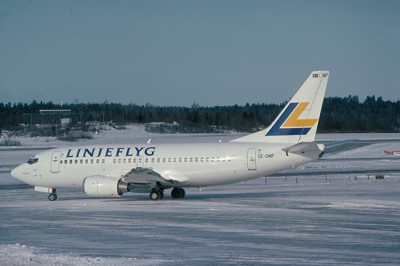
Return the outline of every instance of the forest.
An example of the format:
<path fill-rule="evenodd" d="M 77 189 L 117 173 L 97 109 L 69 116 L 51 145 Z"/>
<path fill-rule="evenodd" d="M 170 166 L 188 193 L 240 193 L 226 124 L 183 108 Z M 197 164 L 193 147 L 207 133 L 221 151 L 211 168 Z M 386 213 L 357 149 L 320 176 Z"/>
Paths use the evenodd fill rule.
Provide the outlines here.
<path fill-rule="evenodd" d="M 190 107 L 167 107 L 155 106 L 148 104 L 144 105 L 112 103 L 105 102 L 101 103 L 57 104 L 50 102 L 38 102 L 34 101 L 30 103 L 0 103 L 0 130 L 16 130 L 20 127 L 33 122 L 26 119 L 28 114 L 37 116 L 40 110 L 70 109 L 72 125 L 79 125 L 96 121 L 106 123 L 111 121 L 116 124 L 141 123 L 148 124 L 154 122 L 161 122 L 178 125 L 187 132 L 220 132 L 215 129 L 232 130 L 243 132 L 252 132 L 267 127 L 284 107 L 285 103 L 277 104 L 253 104 L 226 106 L 203 107 L 195 103 Z M 356 96 L 348 96 L 346 97 L 331 97 L 325 98 L 318 129 L 319 132 L 400 132 L 400 101 L 384 101 L 382 97 L 368 96 L 363 102 Z"/>

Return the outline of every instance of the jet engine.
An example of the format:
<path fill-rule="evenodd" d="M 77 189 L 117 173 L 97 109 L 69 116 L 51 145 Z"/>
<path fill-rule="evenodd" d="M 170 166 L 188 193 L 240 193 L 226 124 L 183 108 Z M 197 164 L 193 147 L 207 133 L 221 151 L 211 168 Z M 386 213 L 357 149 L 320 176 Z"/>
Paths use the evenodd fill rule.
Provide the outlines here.
<path fill-rule="evenodd" d="M 84 179 L 83 184 L 83 190 L 87 196 L 102 197 L 114 197 L 121 196 L 124 192 L 129 192 L 128 183 L 122 180 L 123 179 L 118 179 L 106 176 L 89 176 Z"/>

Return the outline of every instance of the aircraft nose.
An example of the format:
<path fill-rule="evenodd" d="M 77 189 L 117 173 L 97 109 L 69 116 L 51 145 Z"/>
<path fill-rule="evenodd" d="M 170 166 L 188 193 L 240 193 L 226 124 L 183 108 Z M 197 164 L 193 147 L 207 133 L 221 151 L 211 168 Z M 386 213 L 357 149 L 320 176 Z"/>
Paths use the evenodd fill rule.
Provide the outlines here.
<path fill-rule="evenodd" d="M 20 179 L 18 177 L 19 175 L 19 171 L 18 170 L 19 166 L 15 167 L 11 172 L 11 176 L 16 179 Z"/>
<path fill-rule="evenodd" d="M 27 172 L 24 166 L 25 165 L 19 165 L 11 171 L 11 176 L 16 179 L 24 182 L 24 177 L 28 176 L 30 174 L 28 170 Z"/>

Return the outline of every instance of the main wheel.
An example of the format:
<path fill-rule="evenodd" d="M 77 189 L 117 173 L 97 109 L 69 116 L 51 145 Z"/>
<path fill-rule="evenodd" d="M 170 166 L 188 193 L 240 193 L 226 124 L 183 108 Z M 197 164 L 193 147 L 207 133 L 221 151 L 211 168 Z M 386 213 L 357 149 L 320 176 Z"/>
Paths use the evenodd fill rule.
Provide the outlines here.
<path fill-rule="evenodd" d="M 185 196 L 185 190 L 183 188 L 179 188 L 181 191 L 181 198 L 184 198 Z"/>
<path fill-rule="evenodd" d="M 173 199 L 176 199 L 183 198 L 185 195 L 185 190 L 182 188 L 174 188 L 173 190 L 172 188 L 171 195 Z"/>
<path fill-rule="evenodd" d="M 56 201 L 57 199 L 57 194 L 53 193 L 51 195 L 50 193 L 48 197 L 49 201 Z"/>
<path fill-rule="evenodd" d="M 164 194 L 159 190 L 154 190 L 150 192 L 150 199 L 154 201 L 158 200 L 162 198 L 162 194 Z"/>

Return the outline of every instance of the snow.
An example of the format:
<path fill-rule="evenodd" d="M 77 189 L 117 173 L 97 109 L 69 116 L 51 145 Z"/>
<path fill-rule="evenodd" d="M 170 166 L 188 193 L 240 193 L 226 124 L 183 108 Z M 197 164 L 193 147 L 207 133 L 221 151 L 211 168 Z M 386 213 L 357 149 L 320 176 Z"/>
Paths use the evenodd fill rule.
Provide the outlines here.
<path fill-rule="evenodd" d="M 400 190 L 399 158 L 385 155 L 383 151 L 400 148 L 400 135 L 344 135 L 331 134 L 318 136 L 320 140 L 334 146 L 343 145 L 344 149 L 339 149 L 320 160 L 301 167 L 295 175 L 263 178 L 231 185 L 186 190 L 187 198 L 173 201 L 167 193 L 165 200 L 154 202 L 149 200 L 147 194 L 128 194 L 118 198 L 88 198 L 79 190 L 59 190 L 59 201 L 49 202 L 45 194 L 37 193 L 11 178 L 9 172 L 13 167 L 44 148 L 72 144 L 55 141 L 25 139 L 22 147 L 0 149 L 0 265 L 193 265 L 267 265 L 400 265 Z M 116 143 L 145 142 L 151 137 L 153 143 L 182 142 L 228 141 L 237 135 L 194 135 L 177 134 L 169 135 L 149 134 L 136 125 L 124 130 L 111 130 L 84 143 L 94 143 L 110 142 Z M 376 180 L 373 173 L 377 168 L 384 172 L 384 180 Z M 301 173 L 314 170 L 326 171 L 326 175 L 305 175 Z M 345 169 L 354 170 L 355 174 L 340 174 L 335 171 Z M 361 170 L 369 170 L 372 175 L 356 173 Z M 355 142 L 357 148 L 347 151 Z M 367 142 L 357 147 L 360 141 Z"/>
<path fill-rule="evenodd" d="M 400 261 L 399 247 L 400 243 L 399 215 L 400 207 L 398 191 L 400 180 L 397 176 L 382 181 L 352 182 L 339 178 L 333 183 L 315 183 L 310 180 L 302 180 L 300 185 L 290 180 L 279 185 L 264 184 L 260 179 L 244 183 L 218 187 L 204 188 L 202 192 L 189 188 L 186 200 L 173 200 L 168 197 L 164 201 L 152 202 L 143 194 L 133 194 L 116 199 L 98 198 L 86 198 L 81 192 L 65 190 L 60 193 L 60 201 L 48 202 L 45 195 L 28 190 L 6 190 L 1 193 L 0 223 L 1 227 L 1 259 L 8 265 L 78 264 L 82 265 L 127 263 L 137 265 L 197 265 L 214 264 L 333 265 L 337 264 L 356 265 L 374 264 L 397 265 Z"/>
<path fill-rule="evenodd" d="M 159 265 L 166 264 L 168 261 L 160 259 L 147 259 L 125 258 L 116 258 L 94 257 L 78 257 L 67 254 L 63 255 L 57 254 L 46 254 L 46 250 L 30 247 L 18 243 L 13 245 L 0 245 L 0 256 L 2 265 L 21 265 L 19 266 L 28 265 L 79 265 L 83 266 L 98 265 L 105 265 L 109 266 L 118 265 L 144 265 L 142 266 L 151 265 Z"/>

